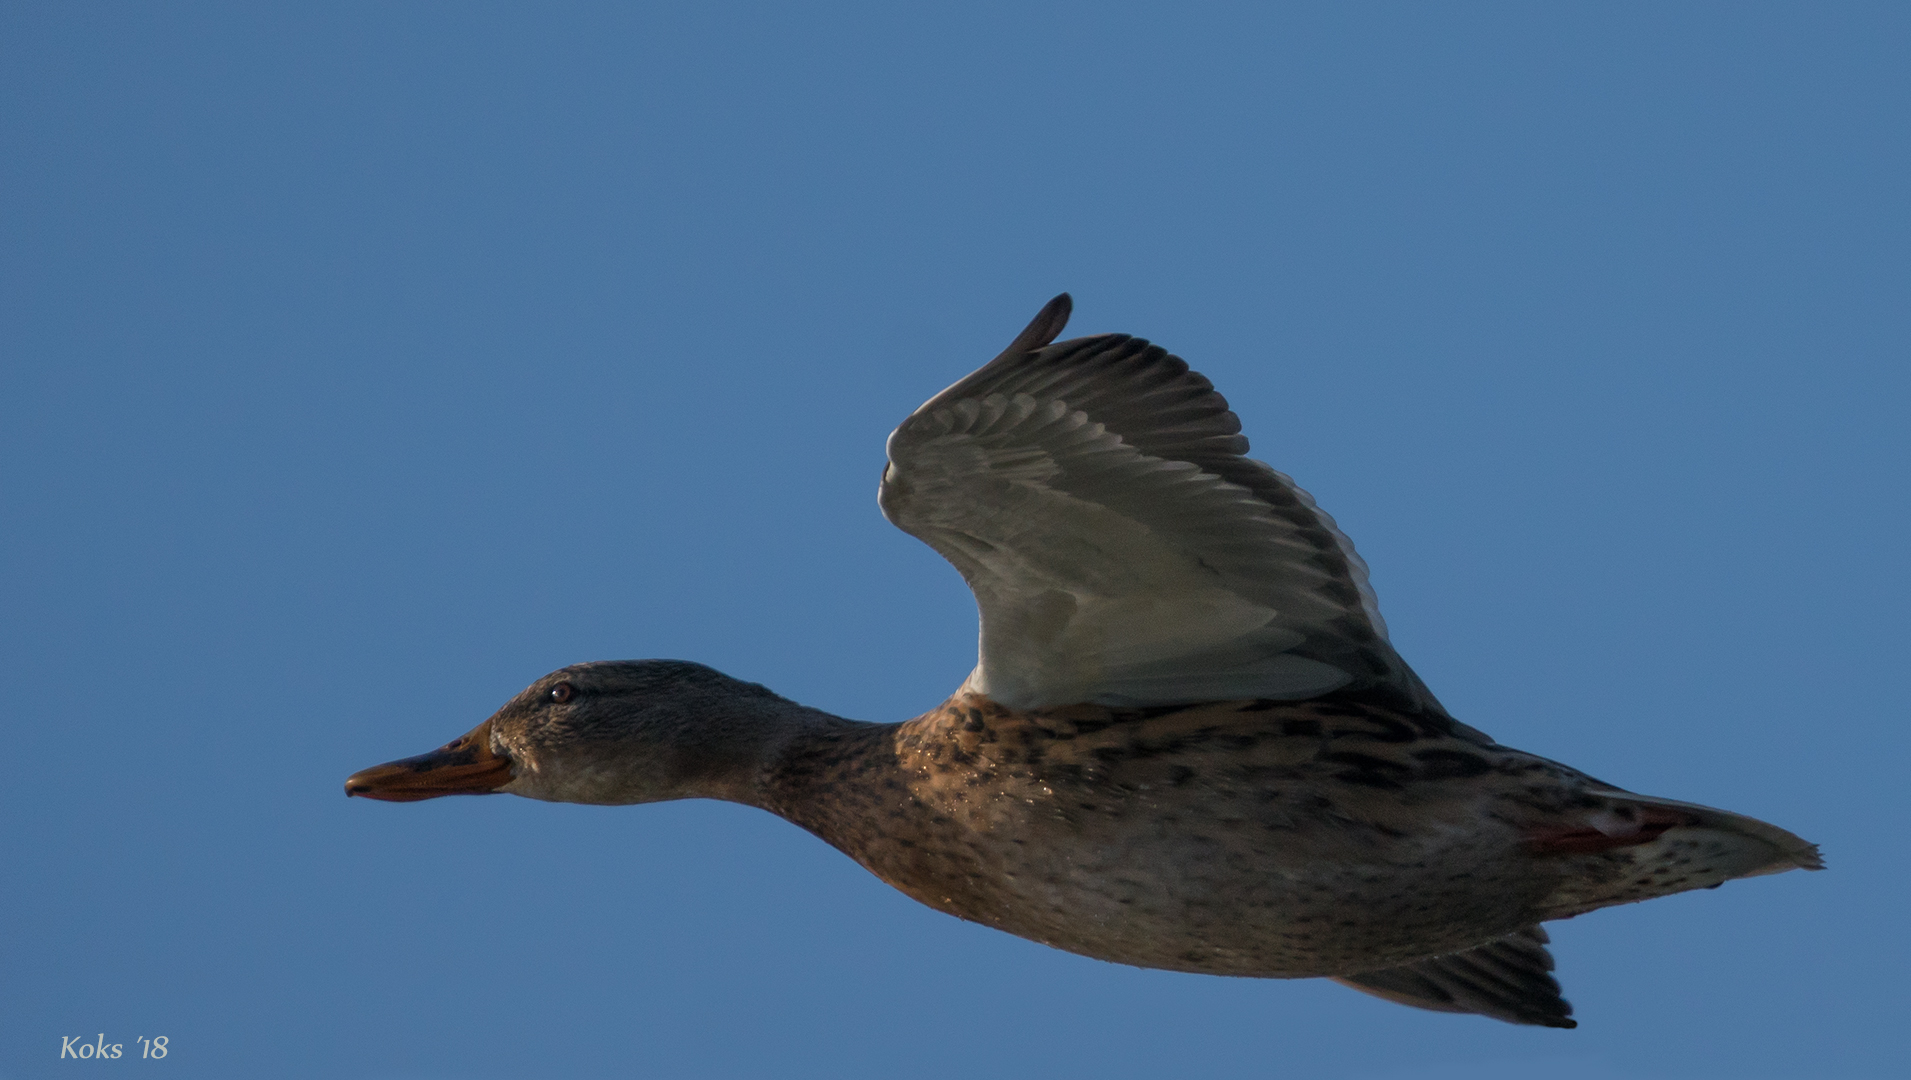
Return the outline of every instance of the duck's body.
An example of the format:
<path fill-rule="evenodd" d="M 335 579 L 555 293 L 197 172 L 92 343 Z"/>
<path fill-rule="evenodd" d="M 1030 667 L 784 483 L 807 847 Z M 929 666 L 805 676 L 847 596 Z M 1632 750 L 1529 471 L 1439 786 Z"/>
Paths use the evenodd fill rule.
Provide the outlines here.
<path fill-rule="evenodd" d="M 440 751 L 354 775 L 347 793 L 397 800 L 493 791 L 568 802 L 631 803 L 704 796 L 761 806 L 815 833 L 909 896 L 939 910 L 1076 953 L 1139 966 L 1232 976 L 1331 977 L 1404 1004 L 1570 1027 L 1538 923 L 1602 907 L 1820 863 L 1813 846 L 1778 828 L 1729 812 L 1632 794 L 1504 745 L 1453 719 L 1391 648 L 1353 546 L 1290 480 L 1247 458 L 1236 420 L 1205 380 L 1147 342 L 1114 336 L 1049 345 L 1068 313 L 1060 297 L 993 363 L 931 400 L 895 433 L 881 499 L 886 514 L 956 563 L 982 606 L 981 664 L 943 706 L 904 724 L 867 724 L 826 715 L 700 666 L 671 660 L 582 664 L 548 675 L 474 731 Z"/>
<path fill-rule="evenodd" d="M 795 743 L 767 772 L 759 804 L 814 832 L 890 884 L 931 907 L 1068 951 L 1137 966 L 1236 976 L 1343 976 L 1470 949 L 1536 924 L 1609 904 L 1703 887 L 1765 868 L 1790 869 L 1805 846 L 1701 826 L 1701 811 L 1628 795 L 1553 762 L 1459 733 L 1440 716 L 1407 716 L 1344 694 L 1306 702 L 1238 701 L 1158 711 L 1090 706 L 1017 712 L 973 694 L 960 694 L 935 711 L 903 724 L 829 727 Z"/>

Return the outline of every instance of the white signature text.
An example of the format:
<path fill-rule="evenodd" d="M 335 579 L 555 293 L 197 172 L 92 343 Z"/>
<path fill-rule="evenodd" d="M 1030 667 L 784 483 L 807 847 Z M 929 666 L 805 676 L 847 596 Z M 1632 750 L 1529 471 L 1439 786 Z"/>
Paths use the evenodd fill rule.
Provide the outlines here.
<path fill-rule="evenodd" d="M 62 1037 L 60 1058 L 91 1059 L 118 1059 L 123 1056 L 123 1043 L 106 1044 L 104 1034 L 100 1033 L 94 1042 L 82 1042 L 83 1036 Z M 133 1040 L 141 1046 L 140 1057 L 146 1059 L 164 1059 L 168 1052 L 168 1036 L 148 1038 L 142 1036 Z"/>

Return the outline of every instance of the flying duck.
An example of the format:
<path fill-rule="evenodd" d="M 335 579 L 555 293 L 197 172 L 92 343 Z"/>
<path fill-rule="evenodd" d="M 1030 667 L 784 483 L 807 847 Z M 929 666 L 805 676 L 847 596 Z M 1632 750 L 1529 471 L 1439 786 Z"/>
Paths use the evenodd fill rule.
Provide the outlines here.
<path fill-rule="evenodd" d="M 1066 293 L 1053 299 L 998 357 L 920 406 L 891 435 L 879 499 L 886 518 L 944 555 L 970 584 L 980 611 L 979 662 L 951 698 L 920 716 L 894 725 L 842 719 L 690 661 L 645 660 L 580 663 L 545 675 L 471 731 L 436 751 L 363 770 L 346 780 L 346 794 L 394 802 L 490 792 L 595 805 L 715 797 L 765 809 L 815 834 L 897 889 L 932 908 L 1071 952 L 1124 964 L 1217 975 L 1332 979 L 1403 1005 L 1573 1028 L 1540 924 L 1611 906 L 1788 870 L 1823 868 L 1814 844 L 1749 816 L 1630 792 L 1506 745 L 1453 718 L 1391 646 L 1361 559 L 1330 517 L 1286 475 L 1250 458 L 1239 420 L 1209 381 L 1157 345 L 1119 333 L 1056 342 L 1072 308 Z"/>

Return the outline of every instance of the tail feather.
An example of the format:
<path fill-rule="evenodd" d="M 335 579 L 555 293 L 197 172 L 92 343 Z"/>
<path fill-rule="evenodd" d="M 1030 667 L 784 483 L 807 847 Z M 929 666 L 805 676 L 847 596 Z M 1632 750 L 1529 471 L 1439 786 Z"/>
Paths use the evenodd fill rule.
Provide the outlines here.
<path fill-rule="evenodd" d="M 1728 880 L 1783 872 L 1794 869 L 1818 870 L 1825 866 L 1816 846 L 1785 830 L 1750 817 L 1690 803 L 1610 790 L 1599 793 L 1610 805 L 1586 816 L 1584 826 L 1532 832 L 1528 840 L 1535 855 L 1557 857 L 1565 863 L 1561 884 L 1549 899 L 1545 919 L 1563 918 L 1602 907 L 1719 885 Z"/>

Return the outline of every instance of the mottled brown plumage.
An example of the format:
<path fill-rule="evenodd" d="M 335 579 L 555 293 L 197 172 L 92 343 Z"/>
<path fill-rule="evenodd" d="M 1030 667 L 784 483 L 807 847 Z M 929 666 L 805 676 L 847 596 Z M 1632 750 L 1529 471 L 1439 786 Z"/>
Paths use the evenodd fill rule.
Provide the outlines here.
<path fill-rule="evenodd" d="M 857 727 L 794 749 L 773 771 L 762 805 L 820 835 L 896 888 L 932 907 L 1069 951 L 1144 967 L 1243 976 L 1341 976 L 1466 950 L 1594 907 L 1715 884 L 1755 869 L 1813 865 L 1809 846 L 1769 826 L 1748 846 L 1711 837 L 1688 848 L 1666 848 L 1661 830 L 1629 825 L 1675 814 L 1695 837 L 1709 823 L 1746 827 L 1738 816 L 1637 798 L 1564 766 L 1495 743 L 1434 713 L 1405 714 L 1346 694 L 1302 702 L 1242 701 L 1163 710 L 1078 706 L 1022 712 L 964 692 L 929 714 L 898 726 Z M 1602 843 L 1550 844 L 1559 834 L 1600 837 Z"/>
<path fill-rule="evenodd" d="M 944 554 L 972 585 L 983 617 L 978 666 L 941 707 L 899 725 L 836 718 L 694 663 L 654 660 L 579 664 L 544 677 L 475 730 L 437 752 L 367 770 L 347 780 L 347 793 L 397 801 L 493 791 L 559 801 L 622 804 L 707 796 L 758 806 L 810 830 L 904 893 L 936 909 L 1076 953 L 1139 966 L 1231 976 L 1331 977 L 1392 1002 L 1570 1028 L 1540 922 L 1743 877 L 1820 866 L 1815 847 L 1775 826 L 1723 811 L 1631 793 L 1501 744 L 1452 718 L 1394 650 L 1353 545 L 1289 478 L 1248 457 L 1236 417 L 1208 382 L 1161 348 L 1118 334 L 1050 344 L 1067 318 L 1067 297 L 1053 301 L 1001 356 L 925 404 L 892 435 L 881 499 L 885 515 Z"/>

